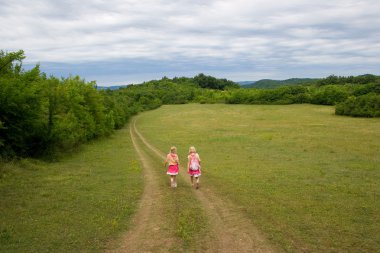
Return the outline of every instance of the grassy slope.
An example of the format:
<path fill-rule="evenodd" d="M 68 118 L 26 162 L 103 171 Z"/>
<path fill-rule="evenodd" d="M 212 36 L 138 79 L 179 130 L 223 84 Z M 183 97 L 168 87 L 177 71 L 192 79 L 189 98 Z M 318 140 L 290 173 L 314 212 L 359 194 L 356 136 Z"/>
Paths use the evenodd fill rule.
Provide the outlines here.
<path fill-rule="evenodd" d="M 92 252 L 97 251 L 103 247 L 108 238 L 114 237 L 122 230 L 126 229 L 129 220 L 136 207 L 137 201 L 142 191 L 142 179 L 139 164 L 135 159 L 135 154 L 129 136 L 129 131 L 125 129 L 119 131 L 108 140 L 100 140 L 85 146 L 79 152 L 56 163 L 46 163 L 29 160 L 25 160 L 12 164 L 2 164 L 0 170 L 0 252 Z"/>
<path fill-rule="evenodd" d="M 155 145 L 164 151 L 171 145 L 176 145 L 179 149 L 180 158 L 185 159 L 188 147 L 193 144 L 197 147 L 203 161 L 203 173 L 202 182 L 212 185 L 220 195 L 233 200 L 266 234 L 272 241 L 288 251 L 318 251 L 373 252 L 380 249 L 380 119 L 364 119 L 334 116 L 332 107 L 308 105 L 272 106 L 229 105 L 194 105 L 164 106 L 157 110 L 145 113 L 139 118 L 138 126 L 143 134 Z"/>

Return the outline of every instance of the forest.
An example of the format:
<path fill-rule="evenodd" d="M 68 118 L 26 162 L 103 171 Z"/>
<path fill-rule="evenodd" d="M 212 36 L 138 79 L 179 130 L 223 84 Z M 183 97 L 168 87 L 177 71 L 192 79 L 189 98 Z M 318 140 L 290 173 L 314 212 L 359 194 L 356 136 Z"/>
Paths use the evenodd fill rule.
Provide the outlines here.
<path fill-rule="evenodd" d="M 205 103 L 250 104 L 283 104 L 306 103 L 335 106 L 335 114 L 359 117 L 380 117 L 380 77 L 371 74 L 345 77 L 331 75 L 331 76 L 307 83 L 296 85 L 282 85 L 276 88 L 270 89 L 243 88 L 235 82 L 225 79 L 220 79 L 200 73 L 193 78 L 185 77 L 164 78 L 135 85 L 130 85 L 116 90 L 98 89 L 95 81 L 88 82 L 78 76 L 73 76 L 62 78 L 47 75 L 41 71 L 39 64 L 29 70 L 23 70 L 22 63 L 25 58 L 24 52 L 22 50 L 15 52 L 8 52 L 0 51 L 0 155 L 1 159 L 7 159 L 15 157 L 42 157 L 52 159 L 61 151 L 67 151 L 93 139 L 111 135 L 115 129 L 121 129 L 131 117 L 139 112 L 154 109 L 164 104 Z"/>

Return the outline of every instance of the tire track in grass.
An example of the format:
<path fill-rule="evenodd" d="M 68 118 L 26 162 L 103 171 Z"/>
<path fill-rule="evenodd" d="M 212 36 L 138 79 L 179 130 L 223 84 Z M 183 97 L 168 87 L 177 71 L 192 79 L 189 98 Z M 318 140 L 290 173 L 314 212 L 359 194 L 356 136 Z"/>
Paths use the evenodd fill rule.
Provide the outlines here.
<path fill-rule="evenodd" d="M 194 193 L 202 204 L 207 214 L 210 221 L 210 231 L 212 231 L 206 246 L 204 246 L 205 252 L 226 252 L 230 253 L 235 252 L 277 252 L 281 251 L 272 246 L 252 223 L 248 218 L 243 215 L 240 211 L 233 203 L 223 200 L 216 195 L 211 189 L 206 186 L 201 185 L 201 190 L 194 190 Z M 161 159 L 165 159 L 165 153 L 161 151 L 148 142 L 142 134 L 136 129 L 136 119 L 131 124 L 133 131 L 145 146 Z M 180 173 L 180 176 L 186 180 L 188 187 L 191 187 L 189 180 L 186 173 Z"/>
<path fill-rule="evenodd" d="M 158 176 L 155 174 L 152 162 L 139 144 L 133 127 L 130 124 L 130 134 L 133 145 L 140 160 L 143 168 L 144 184 L 144 188 L 141 200 L 136 214 L 132 221 L 131 227 L 122 238 L 119 246 L 112 246 L 118 248 L 105 250 L 109 253 L 130 252 L 161 252 L 165 253 L 170 252 L 180 244 L 179 240 L 173 235 L 167 220 L 165 218 L 164 209 L 164 194 L 162 188 L 160 188 Z"/>

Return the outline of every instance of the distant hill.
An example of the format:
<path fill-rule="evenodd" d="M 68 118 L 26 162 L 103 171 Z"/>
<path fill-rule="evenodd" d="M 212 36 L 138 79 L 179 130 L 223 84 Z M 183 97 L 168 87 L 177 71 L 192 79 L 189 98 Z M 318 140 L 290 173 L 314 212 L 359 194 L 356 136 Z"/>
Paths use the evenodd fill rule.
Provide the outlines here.
<path fill-rule="evenodd" d="M 285 85 L 297 85 L 314 83 L 321 79 L 309 78 L 292 78 L 290 79 L 282 80 L 262 79 L 258 81 L 242 81 L 234 82 L 238 84 L 243 88 L 252 88 L 269 89 L 274 88 Z M 116 85 L 112 86 L 97 86 L 98 91 L 99 90 L 116 90 L 127 86 L 129 85 Z"/>
<path fill-rule="evenodd" d="M 240 81 L 236 82 L 236 83 L 242 86 L 251 85 L 255 83 L 257 81 Z"/>
<path fill-rule="evenodd" d="M 264 79 L 257 81 L 246 81 L 238 82 L 241 86 L 243 88 L 264 88 L 262 89 L 269 88 L 275 88 L 279 86 L 288 85 L 293 85 L 310 84 L 314 83 L 320 79 L 312 78 L 290 78 L 292 79 L 280 80 Z"/>
<path fill-rule="evenodd" d="M 115 90 L 128 86 L 126 85 L 118 85 L 114 86 L 97 86 L 96 88 L 99 90 L 107 90 L 107 89 L 111 90 Z"/>

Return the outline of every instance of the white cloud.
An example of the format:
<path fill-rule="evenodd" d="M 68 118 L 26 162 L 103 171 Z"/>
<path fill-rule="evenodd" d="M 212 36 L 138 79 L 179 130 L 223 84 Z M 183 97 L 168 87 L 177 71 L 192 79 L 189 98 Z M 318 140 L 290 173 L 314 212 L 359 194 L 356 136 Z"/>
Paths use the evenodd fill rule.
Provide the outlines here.
<path fill-rule="evenodd" d="M 313 72 L 313 65 L 317 76 L 325 64 L 329 70 L 351 69 L 355 72 L 359 63 L 363 70 L 367 64 L 369 70 L 379 69 L 380 17 L 379 19 L 380 5 L 374 0 L 355 1 L 351 0 L 324 0 L 312 2 L 304 0 L 275 1 L 271 0 L 221 0 L 201 1 L 181 0 L 177 1 L 161 0 L 103 0 L 89 1 L 28 0 L 10 1 L 0 0 L 0 49 L 11 51 L 21 49 L 25 51 L 28 62 L 82 63 L 84 65 L 90 62 L 119 61 L 129 62 L 134 59 L 141 59 L 146 61 L 161 60 L 174 72 L 189 65 L 178 66 L 179 59 L 184 64 L 190 64 L 196 61 L 202 62 L 195 71 L 204 72 L 208 70 L 220 73 L 226 73 L 225 77 L 243 75 L 241 79 L 249 78 L 246 73 L 252 73 L 252 80 L 261 73 L 292 77 L 296 72 L 289 68 L 293 65 L 309 65 L 308 71 Z M 234 69 L 228 73 L 228 68 Z"/>

